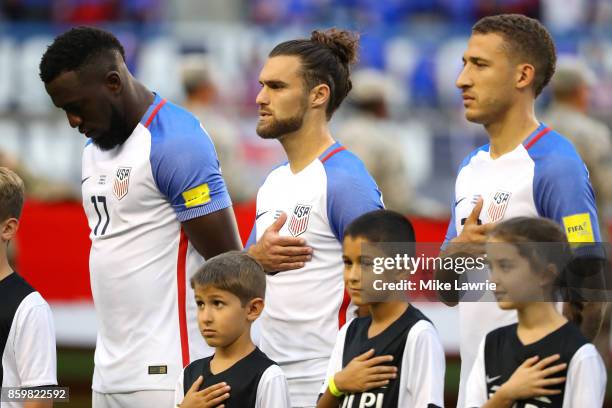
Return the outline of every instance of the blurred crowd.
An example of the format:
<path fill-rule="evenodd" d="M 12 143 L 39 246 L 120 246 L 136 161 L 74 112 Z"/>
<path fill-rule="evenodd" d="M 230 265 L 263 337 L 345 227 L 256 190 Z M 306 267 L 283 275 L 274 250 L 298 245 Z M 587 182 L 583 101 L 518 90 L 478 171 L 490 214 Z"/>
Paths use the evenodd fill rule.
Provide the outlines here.
<path fill-rule="evenodd" d="M 129 66 L 141 81 L 167 98 L 184 105 L 199 117 L 214 141 L 233 200 L 250 201 L 269 169 L 284 159 L 279 144 L 260 141 L 255 134 L 257 75 L 268 51 L 277 40 L 306 34 L 315 27 L 345 26 L 361 32 L 361 59 L 353 74 L 354 90 L 331 124 L 335 136 L 361 157 L 379 184 L 389 209 L 432 217 L 447 217 L 458 162 L 470 151 L 488 140 L 481 127 L 465 121 L 460 96 L 454 84 L 471 24 L 481 16 L 501 12 L 517 12 L 541 19 L 553 32 L 560 57 L 559 72 L 546 92 L 539 99 L 539 118 L 571 138 L 588 166 L 602 213 L 609 216 L 612 193 L 612 138 L 608 127 L 612 124 L 612 40 L 608 25 L 612 20 L 612 0 L 212 0 L 204 2 L 196 0 L 5 0 L 0 3 L 0 20 L 6 23 L 0 33 L 0 165 L 9 165 L 25 174 L 30 196 L 45 200 L 73 199 L 79 196 L 81 135 L 65 127 L 65 119 L 52 108 L 37 74 L 39 58 L 55 33 L 72 24 L 100 24 L 116 33 L 125 46 Z"/>

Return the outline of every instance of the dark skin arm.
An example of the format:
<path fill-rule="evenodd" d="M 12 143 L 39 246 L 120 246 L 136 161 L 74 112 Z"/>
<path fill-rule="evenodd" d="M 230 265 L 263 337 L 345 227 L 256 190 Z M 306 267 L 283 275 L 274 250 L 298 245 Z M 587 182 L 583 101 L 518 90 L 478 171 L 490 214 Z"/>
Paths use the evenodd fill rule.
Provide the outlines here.
<path fill-rule="evenodd" d="M 240 239 L 236 222 L 232 207 L 229 207 L 182 223 L 182 226 L 189 240 L 194 247 L 205 259 L 209 259 L 219 254 L 233 250 L 242 250 L 242 244 Z"/>

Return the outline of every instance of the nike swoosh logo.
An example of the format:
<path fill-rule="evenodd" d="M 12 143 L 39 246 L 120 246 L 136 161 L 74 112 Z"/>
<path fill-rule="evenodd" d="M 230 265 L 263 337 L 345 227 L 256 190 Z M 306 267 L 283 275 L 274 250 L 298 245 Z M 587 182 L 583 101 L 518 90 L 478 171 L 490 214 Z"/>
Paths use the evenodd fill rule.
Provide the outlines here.
<path fill-rule="evenodd" d="M 90 175 L 89 177 L 85 177 L 87 178 L 81 180 L 81 185 L 85 183 L 83 182 L 85 182 L 90 178 L 92 177 Z"/>
<path fill-rule="evenodd" d="M 262 216 L 268 212 L 270 211 L 265 211 L 261 213 L 256 215 L 256 220 L 260 218 Z"/>
<path fill-rule="evenodd" d="M 464 197 L 455 202 L 454 206 L 456 207 L 459 203 L 465 199 L 467 197 Z"/>
<path fill-rule="evenodd" d="M 500 378 L 501 376 L 502 375 L 490 378 L 487 374 L 486 379 L 486 383 L 489 384 L 494 381 Z"/>

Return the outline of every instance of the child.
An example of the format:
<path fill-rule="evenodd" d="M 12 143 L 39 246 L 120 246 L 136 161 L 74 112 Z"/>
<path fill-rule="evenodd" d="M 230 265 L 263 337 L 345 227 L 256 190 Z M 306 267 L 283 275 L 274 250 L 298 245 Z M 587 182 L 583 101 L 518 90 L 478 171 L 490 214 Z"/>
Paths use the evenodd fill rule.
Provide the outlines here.
<path fill-rule="evenodd" d="M 417 309 L 408 303 L 402 291 L 397 299 L 384 302 L 371 302 L 367 297 L 372 290 L 372 269 L 373 259 L 363 249 L 364 244 L 382 248 L 385 243 L 400 243 L 404 250 L 414 245 L 415 237 L 411 223 L 403 215 L 387 210 L 379 210 L 364 214 L 353 221 L 346 229 L 343 244 L 344 274 L 345 286 L 351 297 L 353 303 L 359 306 L 368 305 L 370 316 L 357 318 L 344 325 L 338 335 L 328 368 L 327 376 L 317 408 L 340 407 L 346 408 L 369 407 L 383 408 L 395 407 L 435 408 L 443 406 L 443 392 L 445 368 L 444 352 L 436 331 L 430 321 Z M 392 251 L 382 249 L 383 256 L 394 258 L 397 254 L 397 244 Z M 392 271 L 393 279 L 408 274 Z M 408 249 L 409 256 L 414 256 L 414 249 Z"/>
<path fill-rule="evenodd" d="M 43 298 L 26 281 L 13 271 L 7 260 L 8 243 L 14 238 L 17 231 L 24 198 L 24 188 L 22 180 L 14 173 L 6 168 L 0 166 L 0 354 L 2 358 L 0 373 L 0 382 L 3 389 L 7 387 L 28 388 L 57 385 L 56 372 L 56 353 L 55 332 L 51 310 Z M 24 403 L 28 408 L 37 408 L 52 407 L 52 401 L 37 400 Z M 23 407 L 23 403 L 2 401 L 1 406 L 10 408 Z"/>
<path fill-rule="evenodd" d="M 496 284 L 495 292 L 499 307 L 505 310 L 516 309 L 519 323 L 502 327 L 488 333 L 482 342 L 467 383 L 467 407 L 527 407 L 532 408 L 547 407 L 602 407 L 606 382 L 606 372 L 601 358 L 595 348 L 581 333 L 579 329 L 559 312 L 554 301 L 554 289 L 571 254 L 564 231 L 550 219 L 518 217 L 497 225 L 490 233 L 487 244 L 487 256 L 491 265 L 492 282 Z"/>
<path fill-rule="evenodd" d="M 266 282 L 264 270 L 259 263 L 244 253 L 235 251 L 231 251 L 210 259 L 191 279 L 198 311 L 198 323 L 201 333 L 208 345 L 215 348 L 215 354 L 210 357 L 197 360 L 188 365 L 179 379 L 175 393 L 175 401 L 182 408 L 196 407 L 255 408 L 290 408 L 288 388 L 286 379 L 280 368 L 253 344 L 250 333 L 251 325 L 260 315 L 263 309 Z"/>

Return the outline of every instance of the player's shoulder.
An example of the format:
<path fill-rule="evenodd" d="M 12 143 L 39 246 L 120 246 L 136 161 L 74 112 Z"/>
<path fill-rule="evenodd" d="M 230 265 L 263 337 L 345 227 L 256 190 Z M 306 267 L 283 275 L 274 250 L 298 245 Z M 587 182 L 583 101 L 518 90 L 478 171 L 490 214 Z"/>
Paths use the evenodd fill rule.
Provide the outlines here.
<path fill-rule="evenodd" d="M 532 145 L 527 139 L 526 144 L 526 148 L 528 153 L 533 160 L 537 162 L 540 161 L 548 163 L 558 162 L 559 160 L 568 161 L 574 161 L 581 162 L 581 159 L 573 143 L 566 137 L 557 131 L 551 128 L 548 129 L 551 129 L 538 139 L 534 140 Z"/>
<path fill-rule="evenodd" d="M 485 346 L 489 348 L 492 347 L 498 347 L 502 344 L 515 337 L 517 328 L 517 322 L 512 324 L 508 325 L 497 328 L 487 333 L 485 337 Z"/>
<path fill-rule="evenodd" d="M 143 119 L 150 132 L 154 143 L 174 143 L 183 145 L 201 138 L 206 133 L 199 120 L 193 114 L 182 107 L 169 101 L 160 98 L 156 96 L 156 100 L 150 110 Z M 159 110 L 155 112 L 157 106 Z"/>
<path fill-rule="evenodd" d="M 188 364 L 183 370 L 184 376 L 186 378 L 196 378 L 203 372 L 205 368 L 209 366 L 212 356 L 203 358 L 197 359 Z"/>
<path fill-rule="evenodd" d="M 353 186 L 360 185 L 370 185 L 375 186 L 375 182 L 364 165 L 360 158 L 338 142 L 336 142 L 318 157 L 325 171 L 329 185 L 349 185 Z"/>

